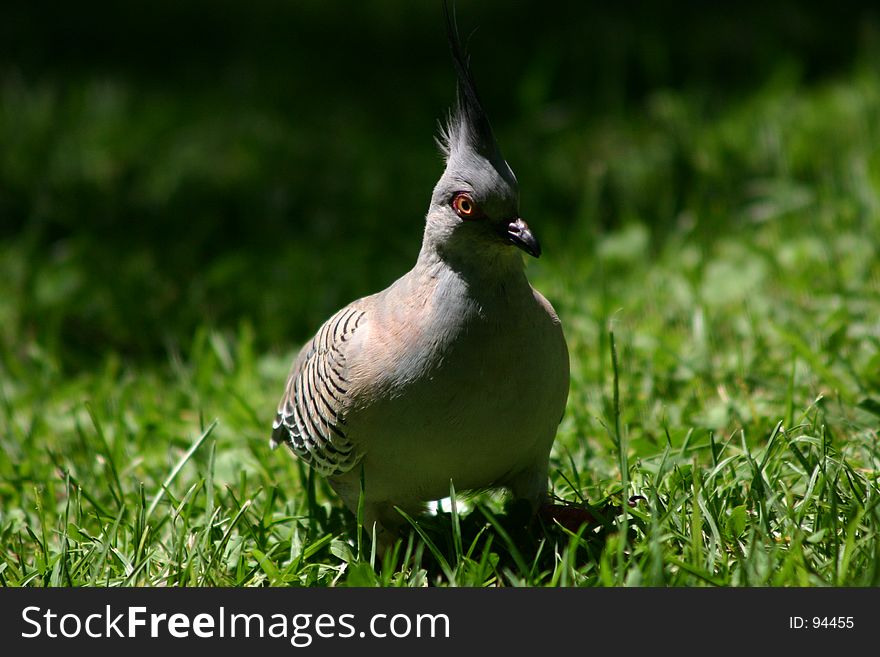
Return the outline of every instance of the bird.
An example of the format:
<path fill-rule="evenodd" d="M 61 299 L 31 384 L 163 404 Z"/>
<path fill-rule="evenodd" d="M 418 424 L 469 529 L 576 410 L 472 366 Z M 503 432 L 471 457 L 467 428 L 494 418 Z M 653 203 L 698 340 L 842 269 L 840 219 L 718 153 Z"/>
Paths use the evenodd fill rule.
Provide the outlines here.
<path fill-rule="evenodd" d="M 384 290 L 352 302 L 326 320 L 295 358 L 273 423 L 270 447 L 284 446 L 326 479 L 353 514 L 362 502 L 363 524 L 384 547 L 399 536 L 407 521 L 398 509 L 409 515 L 421 513 L 427 503 L 447 497 L 451 491 L 508 490 L 515 500 L 526 501 L 533 518 L 547 502 L 549 457 L 569 394 L 569 354 L 561 322 L 552 305 L 527 280 L 523 255 L 539 258 L 542 249 L 530 226 L 520 217 L 518 180 L 502 154 L 479 96 L 454 15 L 444 2 L 446 31 L 457 80 L 455 101 L 436 137 L 446 165 L 431 194 L 420 251 L 413 268 Z"/>

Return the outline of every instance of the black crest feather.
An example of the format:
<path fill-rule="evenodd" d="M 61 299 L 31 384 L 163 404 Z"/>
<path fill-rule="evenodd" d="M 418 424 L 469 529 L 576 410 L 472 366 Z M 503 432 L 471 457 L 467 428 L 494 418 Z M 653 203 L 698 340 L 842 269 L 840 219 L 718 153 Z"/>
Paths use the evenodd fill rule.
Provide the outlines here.
<path fill-rule="evenodd" d="M 439 143 L 447 161 L 463 149 L 470 149 L 482 155 L 491 161 L 503 160 L 488 118 L 482 106 L 463 46 L 459 34 L 454 5 L 450 8 L 449 0 L 443 0 L 443 6 L 448 40 L 457 76 L 457 96 L 456 103 L 441 131 Z"/>

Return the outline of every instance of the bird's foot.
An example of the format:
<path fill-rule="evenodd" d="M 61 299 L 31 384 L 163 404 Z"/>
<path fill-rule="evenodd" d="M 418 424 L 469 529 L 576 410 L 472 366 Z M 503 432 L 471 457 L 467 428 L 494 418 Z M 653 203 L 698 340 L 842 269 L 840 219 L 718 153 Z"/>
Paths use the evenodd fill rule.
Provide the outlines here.
<path fill-rule="evenodd" d="M 541 520 L 546 523 L 551 525 L 556 523 L 573 533 L 577 533 L 585 525 L 593 525 L 601 522 L 590 510 L 582 506 L 569 504 L 553 504 L 545 501 L 540 507 L 538 513 Z"/>

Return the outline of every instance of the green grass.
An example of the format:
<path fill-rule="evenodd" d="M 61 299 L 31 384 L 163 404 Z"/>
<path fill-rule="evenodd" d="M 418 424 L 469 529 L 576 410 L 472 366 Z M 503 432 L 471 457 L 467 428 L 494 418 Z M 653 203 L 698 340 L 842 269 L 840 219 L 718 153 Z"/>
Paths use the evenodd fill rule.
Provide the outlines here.
<path fill-rule="evenodd" d="M 523 189 L 524 214 L 544 241 L 545 257 L 530 264 L 530 277 L 560 311 L 571 351 L 573 388 L 552 456 L 552 488 L 556 497 L 589 503 L 605 521 L 577 536 L 555 527 L 527 532 L 496 495 L 462 499 L 433 517 L 415 520 L 412 535 L 382 561 L 327 486 L 285 453 L 268 450 L 268 432 L 296 344 L 357 284 L 358 269 L 338 271 L 328 263 L 311 265 L 319 283 L 297 292 L 295 304 L 309 305 L 308 318 L 276 318 L 268 329 L 262 320 L 280 294 L 260 256 L 214 268 L 193 279 L 190 295 L 164 304 L 124 294 L 142 261 L 121 273 L 116 296 L 83 308 L 90 292 L 87 239 L 41 254 L 32 235 L 8 236 L 0 249 L 0 585 L 412 586 L 460 585 L 880 586 L 880 148 L 880 83 L 874 69 L 858 67 L 833 81 L 807 86 L 785 72 L 722 107 L 695 93 L 659 91 L 630 112 L 586 120 L 572 115 L 551 131 L 501 135 Z M 162 312 L 145 326 L 165 326 L 175 336 L 161 355 L 131 356 L 86 330 L 96 356 L 70 364 L 69 316 L 132 316 Z M 43 103 L 48 113 L 70 113 L 64 95 L 6 86 L 4 132 L 37 135 L 46 127 L 10 125 L 15 110 Z M 175 303 L 190 319 L 207 297 L 223 294 L 230 315 L 250 297 L 255 309 L 239 321 L 209 321 L 186 333 L 170 316 Z M 85 100 L 69 121 L 98 127 L 111 106 Z M 415 256 L 413 232 L 395 260 L 382 265 L 382 277 L 402 273 Z M 149 143 L 148 117 L 164 111 L 164 100 L 147 99 L 139 120 Z M 198 136 L 191 136 L 192 158 L 210 174 L 212 153 L 200 155 Z M 279 344 L 284 320 L 303 329 Z M 111 139 L 106 162 L 138 156 L 114 151 Z M 256 173 L 230 170 L 224 174 L 241 183 Z M 287 255 L 307 254 L 309 242 L 288 248 Z M 100 179 L 100 165 L 73 159 Z M 301 273 L 311 266 L 291 256 L 289 265 Z M 47 197 L 68 183 L 48 180 Z"/>

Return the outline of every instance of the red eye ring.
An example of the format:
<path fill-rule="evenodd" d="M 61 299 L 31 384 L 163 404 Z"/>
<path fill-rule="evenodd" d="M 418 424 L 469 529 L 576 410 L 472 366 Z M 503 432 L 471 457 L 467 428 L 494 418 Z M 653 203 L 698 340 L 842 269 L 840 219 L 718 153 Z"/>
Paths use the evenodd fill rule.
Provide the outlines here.
<path fill-rule="evenodd" d="M 467 219 L 476 217 L 478 213 L 476 204 L 468 193 L 460 192 L 455 195 L 452 201 L 452 207 L 461 219 Z"/>

